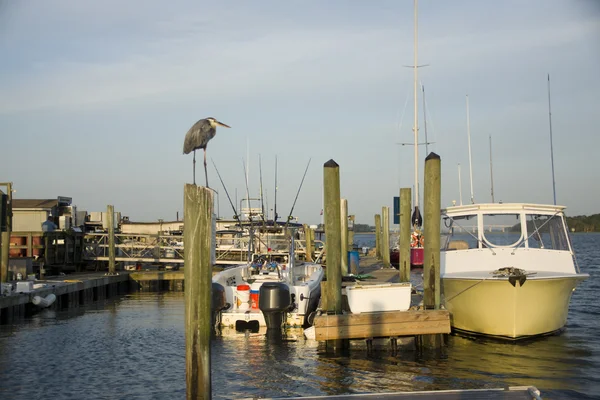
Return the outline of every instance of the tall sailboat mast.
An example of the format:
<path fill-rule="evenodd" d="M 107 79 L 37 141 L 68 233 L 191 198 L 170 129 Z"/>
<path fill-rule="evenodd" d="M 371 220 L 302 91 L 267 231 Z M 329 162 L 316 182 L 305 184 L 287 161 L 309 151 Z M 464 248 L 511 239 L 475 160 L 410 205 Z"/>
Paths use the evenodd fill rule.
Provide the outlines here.
<path fill-rule="evenodd" d="M 422 92 L 423 107 L 424 121 L 424 130 L 426 155 L 429 155 L 428 146 L 429 145 L 427 131 L 427 121 L 426 110 L 425 91 L 424 86 L 425 85 L 421 84 Z"/>
<path fill-rule="evenodd" d="M 414 211 L 412 217 L 412 223 L 419 228 L 422 220 L 419 209 L 419 185 L 418 162 L 418 145 L 419 147 L 418 138 L 418 0 L 414 0 L 414 67 L 413 65 L 414 73 L 414 125 L 413 129 L 414 137 L 414 183 L 415 187 L 414 196 Z"/>

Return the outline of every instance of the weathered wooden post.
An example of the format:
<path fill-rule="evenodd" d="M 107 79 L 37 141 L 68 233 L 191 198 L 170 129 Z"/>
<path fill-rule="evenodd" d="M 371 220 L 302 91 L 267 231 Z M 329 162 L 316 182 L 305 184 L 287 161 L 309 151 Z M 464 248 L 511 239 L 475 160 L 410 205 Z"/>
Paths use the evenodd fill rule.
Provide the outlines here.
<path fill-rule="evenodd" d="M 6 229 L 4 220 L 5 222 L 6 205 L 4 205 L 7 198 L 0 189 L 0 283 L 7 282 L 7 271 L 4 267 L 2 261 L 4 252 L 3 245 L 3 230 Z"/>
<path fill-rule="evenodd" d="M 6 194 L 7 203 L 5 208 L 6 212 L 4 217 L 6 221 L 6 231 L 1 232 L 1 241 L 0 274 L 0 282 L 6 282 L 8 275 L 8 269 L 10 246 L 10 239 L 12 228 L 12 182 L 2 183 L 2 185 L 6 186 L 7 193 Z"/>
<path fill-rule="evenodd" d="M 399 266 L 400 282 L 409 282 L 410 278 L 411 262 L 410 258 L 411 254 L 410 246 L 411 234 L 411 196 L 412 198 L 411 188 L 400 188 L 400 195 L 399 242 Z"/>
<path fill-rule="evenodd" d="M 334 160 L 330 160 L 324 164 L 324 213 L 326 240 L 325 243 L 326 251 L 327 303 L 327 312 L 341 314 L 342 310 L 341 281 L 341 253 L 340 188 L 340 181 L 339 166 Z"/>
<path fill-rule="evenodd" d="M 314 249 L 313 245 L 312 232 L 312 230 L 307 223 L 303 225 L 305 241 L 306 257 L 306 261 L 313 261 L 312 254 Z"/>
<path fill-rule="evenodd" d="M 115 275 L 115 241 L 114 206 L 109 204 L 107 207 L 107 218 L 108 240 L 108 259 L 109 257 L 108 274 L 111 275 Z"/>
<path fill-rule="evenodd" d="M 186 360 L 186 400 L 211 399 L 212 390 L 211 385 L 211 363 L 210 340 L 212 328 L 211 323 L 212 274 L 211 251 L 212 235 L 213 193 L 211 189 L 190 184 L 186 184 L 184 188 L 184 277 Z"/>
<path fill-rule="evenodd" d="M 441 161 L 439 155 L 433 152 L 426 156 L 424 178 L 424 257 L 423 276 L 424 296 L 423 301 L 425 309 L 440 309 L 440 242 L 441 194 Z M 431 347 L 438 348 L 442 346 L 442 337 L 440 333 L 435 335 L 427 335 L 422 338 L 422 344 L 426 347 Z"/>
<path fill-rule="evenodd" d="M 348 208 L 347 199 L 341 199 L 340 214 L 341 228 L 340 226 L 341 238 L 341 272 L 342 276 L 346 276 L 349 272 L 348 263 Z"/>
<path fill-rule="evenodd" d="M 391 267 L 390 260 L 389 232 L 389 207 L 384 206 L 382 209 L 382 235 L 381 246 L 382 258 L 384 267 L 388 268 Z"/>
<path fill-rule="evenodd" d="M 315 261 L 316 257 L 315 236 L 315 229 L 312 228 L 311 229 L 309 225 L 310 241 L 312 250 L 311 255 L 311 261 Z"/>
<path fill-rule="evenodd" d="M 51 252 L 50 247 L 51 242 L 50 237 L 48 232 L 44 232 L 44 256 L 45 264 L 49 265 L 53 263 L 50 262 L 50 256 Z"/>
<path fill-rule="evenodd" d="M 381 217 L 378 213 L 375 216 L 375 223 L 376 243 L 376 258 L 381 260 Z"/>

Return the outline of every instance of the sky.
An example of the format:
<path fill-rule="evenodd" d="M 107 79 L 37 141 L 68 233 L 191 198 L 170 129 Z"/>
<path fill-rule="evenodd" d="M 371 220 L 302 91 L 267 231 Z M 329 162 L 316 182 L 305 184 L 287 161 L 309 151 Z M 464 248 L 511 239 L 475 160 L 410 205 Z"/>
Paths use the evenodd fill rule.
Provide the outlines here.
<path fill-rule="evenodd" d="M 69 195 L 79 210 L 104 211 L 109 203 L 132 221 L 174 220 L 182 217 L 184 184 L 192 182 L 192 155 L 182 155 L 184 135 L 197 120 L 212 116 L 232 127 L 219 129 L 207 148 L 209 186 L 218 191 L 216 211 L 220 217 L 229 218 L 234 214 L 227 193 L 238 210 L 243 198 L 260 199 L 271 216 L 275 205 L 282 220 L 289 214 L 308 224 L 320 223 L 323 204 L 323 166 L 330 158 L 339 164 L 341 194 L 358 223 L 374 225 L 374 215 L 389 206 L 402 187 L 414 187 L 414 146 L 413 124 L 414 7 L 411 0 L 369 1 L 174 1 L 145 0 L 88 2 L 71 0 L 0 0 L 0 182 L 14 182 L 14 197 L 47 199 Z M 553 203 L 552 155 L 557 203 L 567 206 L 567 216 L 600 213 L 597 154 L 600 147 L 600 2 L 594 0 L 420 1 L 418 9 L 418 63 L 428 65 L 418 69 L 419 84 L 425 87 L 425 102 L 419 92 L 419 142 L 433 142 L 419 147 L 418 163 L 422 204 L 423 167 L 427 150 L 442 157 L 442 207 L 470 200 L 472 190 L 475 202 L 491 202 L 490 146 L 495 202 Z M 204 184 L 202 150 L 198 150 L 196 172 L 197 184 Z M 469 164 L 466 95 L 469 99 L 472 168 Z M 552 153 L 551 149 L 547 74 L 551 84 Z M 260 207 L 260 200 L 251 200 L 251 206 Z M 225 183 L 223 188 L 213 162 Z"/>

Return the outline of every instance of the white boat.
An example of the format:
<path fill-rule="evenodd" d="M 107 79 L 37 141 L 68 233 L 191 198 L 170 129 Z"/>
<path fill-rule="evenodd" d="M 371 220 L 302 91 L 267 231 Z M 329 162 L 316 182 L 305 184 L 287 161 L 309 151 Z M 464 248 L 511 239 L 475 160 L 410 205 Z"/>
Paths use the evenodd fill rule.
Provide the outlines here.
<path fill-rule="evenodd" d="M 580 273 L 571 244 L 565 219 L 563 206 L 514 203 L 510 204 L 473 204 L 450 207 L 442 211 L 442 227 L 449 234 L 442 246 L 440 260 L 441 264 L 442 300 L 451 315 L 451 324 L 454 330 L 511 339 L 519 339 L 548 334 L 561 330 L 566 323 L 571 296 L 577 284 L 589 278 L 588 274 Z"/>
<path fill-rule="evenodd" d="M 317 308 L 320 299 L 321 287 L 324 271 L 321 264 L 296 260 L 294 249 L 295 245 L 294 234 L 290 238 L 290 250 L 288 255 L 282 257 L 267 253 L 262 255 L 254 254 L 252 262 L 225 269 L 213 277 L 213 291 L 216 283 L 221 286 L 225 299 L 226 309 L 221 310 L 216 317 L 216 324 L 238 330 L 257 330 L 261 327 L 271 328 L 273 324 L 277 327 L 308 327 L 308 315 Z"/>

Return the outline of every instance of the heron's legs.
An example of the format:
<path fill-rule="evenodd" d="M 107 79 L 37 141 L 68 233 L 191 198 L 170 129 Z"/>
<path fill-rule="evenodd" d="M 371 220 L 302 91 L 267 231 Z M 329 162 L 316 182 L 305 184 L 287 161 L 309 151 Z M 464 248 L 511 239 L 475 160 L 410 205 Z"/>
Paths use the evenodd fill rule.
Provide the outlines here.
<path fill-rule="evenodd" d="M 206 185 L 207 189 L 209 187 L 208 183 L 207 172 L 206 153 L 206 148 L 204 148 L 204 167 L 205 173 Z"/>
<path fill-rule="evenodd" d="M 196 150 L 194 148 L 193 153 L 193 183 L 195 186 L 195 167 L 196 163 L 195 154 Z"/>

